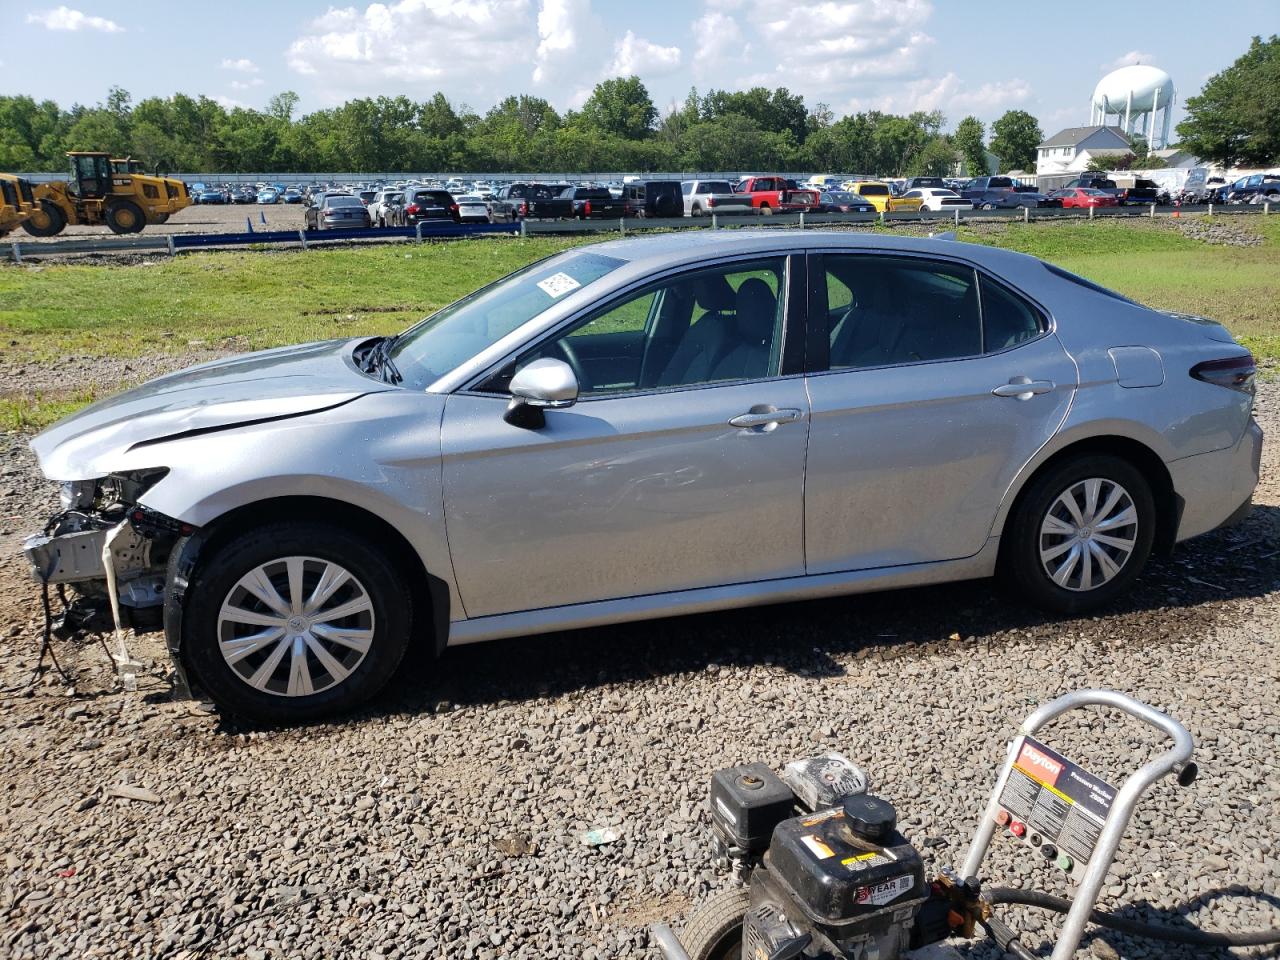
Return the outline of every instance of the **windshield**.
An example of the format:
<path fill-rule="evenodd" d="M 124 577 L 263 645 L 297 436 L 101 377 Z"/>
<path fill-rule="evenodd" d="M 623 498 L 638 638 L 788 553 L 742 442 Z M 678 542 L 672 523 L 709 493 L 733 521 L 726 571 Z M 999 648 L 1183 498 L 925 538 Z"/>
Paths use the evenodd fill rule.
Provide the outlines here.
<path fill-rule="evenodd" d="M 590 252 L 570 251 L 530 265 L 493 283 L 442 309 L 398 337 L 391 355 L 407 386 L 420 390 L 545 311 L 563 296 L 595 281 L 623 265 L 625 261 Z"/>
<path fill-rule="evenodd" d="M 701 181 L 699 187 L 699 192 L 703 193 L 716 194 L 720 193 L 725 194 L 729 194 L 734 192 L 731 185 L 728 181 Z"/>
<path fill-rule="evenodd" d="M 859 188 L 859 192 L 863 195 L 867 196 L 876 195 L 884 195 L 889 193 L 888 186 L 877 184 L 864 184 Z"/>
<path fill-rule="evenodd" d="M 351 207 L 356 207 L 363 206 L 357 198 L 350 196 L 335 196 L 326 199 L 325 204 L 328 208 Z"/>

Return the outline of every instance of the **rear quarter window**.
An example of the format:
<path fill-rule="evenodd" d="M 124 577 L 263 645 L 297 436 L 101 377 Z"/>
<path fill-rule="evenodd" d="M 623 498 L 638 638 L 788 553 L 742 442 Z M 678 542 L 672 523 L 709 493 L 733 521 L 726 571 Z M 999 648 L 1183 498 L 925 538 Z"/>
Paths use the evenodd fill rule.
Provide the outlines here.
<path fill-rule="evenodd" d="M 985 353 L 990 353 L 1002 351 L 1039 336 L 1047 327 L 1047 323 L 1039 311 L 1025 300 L 1008 289 L 984 276 L 980 276 L 980 285 Z"/>

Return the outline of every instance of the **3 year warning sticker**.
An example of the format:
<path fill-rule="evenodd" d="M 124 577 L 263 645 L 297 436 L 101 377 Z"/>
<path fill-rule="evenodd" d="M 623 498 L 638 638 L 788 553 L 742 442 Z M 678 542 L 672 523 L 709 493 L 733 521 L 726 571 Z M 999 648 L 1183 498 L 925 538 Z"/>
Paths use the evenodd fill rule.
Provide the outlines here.
<path fill-rule="evenodd" d="M 582 286 L 577 280 L 565 273 L 559 272 L 538 282 L 537 286 L 554 299 Z"/>
<path fill-rule="evenodd" d="M 859 887 L 855 892 L 854 899 L 857 904 L 885 905 L 911 889 L 915 883 L 912 875 L 903 875 L 872 885 Z"/>
<path fill-rule="evenodd" d="M 1015 759 L 999 800 L 1000 804 L 1012 819 L 1010 829 L 1035 845 L 1053 844 L 1080 866 L 1089 859 L 1108 815 L 1116 792 L 1114 787 L 1030 737 L 1023 737 L 1016 745 Z M 1020 823 L 1024 832 L 1013 830 Z"/>

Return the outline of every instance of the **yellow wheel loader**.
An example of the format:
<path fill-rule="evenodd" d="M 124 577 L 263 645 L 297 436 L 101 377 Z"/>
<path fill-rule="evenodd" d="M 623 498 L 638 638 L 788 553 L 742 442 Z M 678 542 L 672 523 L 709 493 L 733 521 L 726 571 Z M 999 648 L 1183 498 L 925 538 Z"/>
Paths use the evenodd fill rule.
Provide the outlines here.
<path fill-rule="evenodd" d="M 180 180 L 136 173 L 131 169 L 136 161 L 114 161 L 106 152 L 73 152 L 68 154 L 71 161 L 71 180 L 40 184 L 35 187 L 37 210 L 21 224 L 32 236 L 43 237 L 58 235 L 68 224 L 95 226 L 105 224 L 114 234 L 138 233 L 148 224 L 163 223 L 174 213 L 190 204 L 191 200 L 184 183 Z M 117 170 L 117 164 L 123 164 L 123 170 Z"/>
<path fill-rule="evenodd" d="M 32 184 L 24 178 L 9 174 L 0 173 L 0 237 L 4 236 L 29 218 L 38 209 Z"/>

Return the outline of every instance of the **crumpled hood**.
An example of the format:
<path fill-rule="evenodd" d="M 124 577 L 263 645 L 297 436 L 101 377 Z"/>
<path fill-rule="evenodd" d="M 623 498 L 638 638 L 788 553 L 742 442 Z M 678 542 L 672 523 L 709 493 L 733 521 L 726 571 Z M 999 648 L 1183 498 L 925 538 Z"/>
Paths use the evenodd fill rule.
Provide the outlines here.
<path fill-rule="evenodd" d="M 199 365 L 146 382 L 128 391 L 95 403 L 47 428 L 30 442 L 46 476 L 58 480 L 92 479 L 110 473 L 132 447 L 195 432 L 218 430 L 252 422 L 302 415 L 346 403 L 361 396 L 391 389 L 355 369 L 347 360 L 357 340 L 327 341 L 246 354 Z"/>

